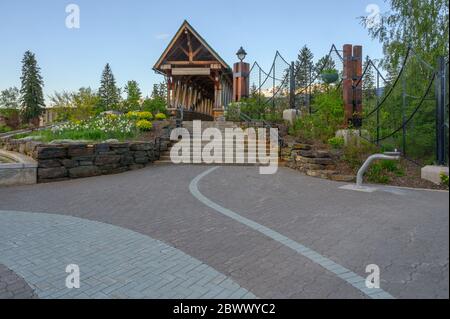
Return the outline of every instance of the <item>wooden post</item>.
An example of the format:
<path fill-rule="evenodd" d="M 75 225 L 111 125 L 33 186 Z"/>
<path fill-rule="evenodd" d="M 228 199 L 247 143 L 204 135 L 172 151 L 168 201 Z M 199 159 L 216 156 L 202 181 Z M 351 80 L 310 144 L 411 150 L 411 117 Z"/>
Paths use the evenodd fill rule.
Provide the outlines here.
<path fill-rule="evenodd" d="M 353 46 L 353 53 L 354 73 L 353 82 L 354 90 L 354 105 L 352 121 L 354 128 L 360 128 L 362 123 L 362 107 L 363 109 L 362 100 L 362 85 L 363 87 L 362 74 L 363 71 L 362 66 L 362 58 L 363 60 L 362 51 L 362 46 Z"/>
<path fill-rule="evenodd" d="M 171 80 L 170 75 L 167 75 L 167 98 L 166 96 L 167 102 L 166 100 L 167 105 L 167 109 L 171 109 L 171 96 L 172 84 Z"/>
<path fill-rule="evenodd" d="M 351 122 L 353 115 L 353 91 L 352 87 L 353 83 L 353 64 L 352 60 L 353 55 L 352 46 L 353 45 L 347 44 L 343 46 L 343 89 L 344 111 L 344 124 L 346 128 Z"/>
<path fill-rule="evenodd" d="M 186 109 L 186 86 L 187 88 L 186 84 L 183 84 L 182 87 L 182 95 L 181 102 L 183 106 L 184 109 Z"/>
<path fill-rule="evenodd" d="M 177 108 L 179 107 L 179 103 L 180 89 L 180 85 L 179 81 L 176 81 L 175 84 L 175 94 L 174 103 L 175 103 L 174 107 Z"/>
<path fill-rule="evenodd" d="M 249 78 L 250 64 L 243 62 L 239 62 L 234 64 L 233 69 L 233 101 L 236 102 L 240 101 L 241 99 L 249 96 Z"/>

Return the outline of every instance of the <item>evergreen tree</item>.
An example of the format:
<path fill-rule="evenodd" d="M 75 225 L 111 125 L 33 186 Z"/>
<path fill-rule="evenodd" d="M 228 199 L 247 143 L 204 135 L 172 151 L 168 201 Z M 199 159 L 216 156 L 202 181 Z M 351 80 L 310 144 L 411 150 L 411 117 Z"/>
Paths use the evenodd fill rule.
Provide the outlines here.
<path fill-rule="evenodd" d="M 42 88 L 44 84 L 42 76 L 40 74 L 40 69 L 38 65 L 34 54 L 30 51 L 26 51 L 23 58 L 22 63 L 21 89 L 20 91 L 21 95 L 22 117 L 24 122 L 28 123 L 32 121 L 36 121 L 43 111 L 43 107 L 45 107 Z"/>
<path fill-rule="evenodd" d="M 312 74 L 314 67 L 313 59 L 314 55 L 306 45 L 300 50 L 297 60 L 295 63 L 296 84 L 296 88 L 303 88 L 309 85 L 312 79 Z"/>
<path fill-rule="evenodd" d="M 319 76 L 322 71 L 326 69 L 332 69 L 336 70 L 336 64 L 334 60 L 329 56 L 328 55 L 319 59 L 315 65 L 314 70 L 314 77 L 315 77 Z"/>
<path fill-rule="evenodd" d="M 101 85 L 99 91 L 100 103 L 100 107 L 104 110 L 113 110 L 118 108 L 120 100 L 120 90 L 116 86 L 115 78 L 110 67 L 109 62 L 105 67 L 102 74 Z"/>
<path fill-rule="evenodd" d="M 165 82 L 161 82 L 159 85 L 159 94 L 161 98 L 166 99 L 167 97 L 167 83 Z"/>
<path fill-rule="evenodd" d="M 167 85 L 165 82 L 161 82 L 161 83 L 153 85 L 153 88 L 151 96 L 153 99 L 157 98 L 165 100 L 167 96 Z"/>
<path fill-rule="evenodd" d="M 160 93 L 158 84 L 153 84 L 153 89 L 151 95 L 152 99 L 154 99 L 160 97 Z"/>
<path fill-rule="evenodd" d="M 140 105 L 141 95 L 141 91 L 136 81 L 132 80 L 133 81 L 128 81 L 124 89 L 127 94 L 126 103 L 127 108 L 130 110 L 134 110 L 139 109 Z"/>
<path fill-rule="evenodd" d="M 364 97 L 365 98 L 370 99 L 374 96 L 375 90 L 375 84 L 376 86 L 375 80 L 374 71 L 372 66 L 369 66 L 362 80 L 362 86 Z M 366 69 L 370 62 L 370 59 L 367 55 L 363 63 L 363 71 L 366 70 Z"/>

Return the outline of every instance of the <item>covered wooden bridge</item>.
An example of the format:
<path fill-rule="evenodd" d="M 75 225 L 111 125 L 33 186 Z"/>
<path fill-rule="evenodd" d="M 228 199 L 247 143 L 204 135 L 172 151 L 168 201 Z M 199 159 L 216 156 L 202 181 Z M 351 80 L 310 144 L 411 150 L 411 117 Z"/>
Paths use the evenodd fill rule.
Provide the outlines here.
<path fill-rule="evenodd" d="M 165 76 L 168 86 L 167 103 L 169 111 L 174 111 L 180 107 L 194 114 L 199 114 L 198 118 L 205 119 L 214 119 L 223 115 L 226 106 L 232 101 L 233 93 L 233 74 L 231 69 L 228 65 L 209 45 L 186 20 L 182 25 L 152 69 Z"/>

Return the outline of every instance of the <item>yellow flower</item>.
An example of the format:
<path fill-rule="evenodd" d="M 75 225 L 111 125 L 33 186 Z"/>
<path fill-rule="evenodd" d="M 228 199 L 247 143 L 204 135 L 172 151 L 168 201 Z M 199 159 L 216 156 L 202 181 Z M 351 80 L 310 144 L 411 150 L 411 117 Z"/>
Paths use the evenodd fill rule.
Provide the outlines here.
<path fill-rule="evenodd" d="M 139 120 L 136 124 L 137 128 L 142 131 L 149 131 L 151 130 L 153 126 L 151 122 L 147 120 Z"/>
<path fill-rule="evenodd" d="M 158 120 L 164 120 L 166 119 L 166 115 L 163 113 L 159 113 L 155 115 L 155 119 Z"/>

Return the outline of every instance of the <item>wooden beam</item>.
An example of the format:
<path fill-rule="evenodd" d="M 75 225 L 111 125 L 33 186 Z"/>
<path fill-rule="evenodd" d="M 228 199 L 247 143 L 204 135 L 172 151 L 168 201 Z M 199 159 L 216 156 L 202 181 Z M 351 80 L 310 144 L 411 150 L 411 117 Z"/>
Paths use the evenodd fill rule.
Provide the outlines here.
<path fill-rule="evenodd" d="M 193 53 L 191 40 L 189 32 L 186 27 L 185 32 L 185 33 L 187 37 L 187 42 L 189 50 L 188 54 L 189 60 L 190 61 L 192 62 L 193 60 Z"/>
<path fill-rule="evenodd" d="M 177 65 L 208 65 L 215 64 L 218 62 L 216 61 L 167 61 L 166 64 Z"/>
<path fill-rule="evenodd" d="M 193 53 L 193 57 L 194 59 L 196 55 L 200 52 L 203 47 L 201 44 Z"/>
<path fill-rule="evenodd" d="M 210 68 L 176 68 L 172 69 L 172 74 L 175 75 L 207 75 L 209 76 L 211 72 Z"/>

